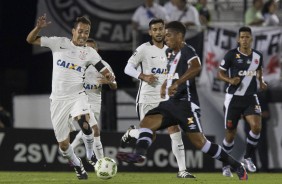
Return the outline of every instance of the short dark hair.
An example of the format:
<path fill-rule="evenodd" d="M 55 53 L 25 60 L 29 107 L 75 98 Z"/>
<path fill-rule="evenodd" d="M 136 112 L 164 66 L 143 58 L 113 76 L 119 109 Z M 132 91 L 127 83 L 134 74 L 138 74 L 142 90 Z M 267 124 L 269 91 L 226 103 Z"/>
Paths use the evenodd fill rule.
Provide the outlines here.
<path fill-rule="evenodd" d="M 157 18 L 152 19 L 149 23 L 149 28 L 151 28 L 151 25 L 159 23 L 162 23 L 164 25 L 165 24 L 163 19 Z"/>
<path fill-rule="evenodd" d="M 90 43 L 94 44 L 94 46 L 97 50 L 98 49 L 98 45 L 96 41 L 92 38 L 88 38 L 87 42 Z"/>
<path fill-rule="evenodd" d="M 184 37 L 186 32 L 186 28 L 184 24 L 178 21 L 172 21 L 168 23 L 165 28 L 167 29 L 171 29 L 175 31 L 183 34 L 183 38 Z"/>
<path fill-rule="evenodd" d="M 78 28 L 77 27 L 79 23 L 88 24 L 90 26 L 91 26 L 91 22 L 89 18 L 85 16 L 81 16 L 83 17 L 77 17 L 74 23 L 74 28 Z"/>
<path fill-rule="evenodd" d="M 244 26 L 240 28 L 239 31 L 239 36 L 241 32 L 249 32 L 252 36 L 252 31 L 250 27 Z"/>

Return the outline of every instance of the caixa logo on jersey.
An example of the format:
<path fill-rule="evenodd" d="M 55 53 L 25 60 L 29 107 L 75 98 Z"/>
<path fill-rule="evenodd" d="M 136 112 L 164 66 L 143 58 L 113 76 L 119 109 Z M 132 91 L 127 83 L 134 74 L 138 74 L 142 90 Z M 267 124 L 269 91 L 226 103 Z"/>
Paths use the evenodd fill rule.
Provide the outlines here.
<path fill-rule="evenodd" d="M 63 1 L 59 0 L 52 1 L 46 1 L 47 6 L 53 17 L 60 26 L 68 33 L 73 28 L 73 24 L 76 18 L 83 15 L 88 16 L 92 23 L 91 32 L 90 37 L 94 38 L 99 44 L 100 49 L 117 50 L 130 50 L 132 41 L 131 18 L 136 8 L 143 3 L 143 0 L 118 0 L 120 1 L 112 0 L 103 1 L 97 0 L 87 0 L 81 1 L 67 0 Z"/>
<path fill-rule="evenodd" d="M 238 75 L 241 76 L 256 76 L 257 72 L 255 71 L 248 71 L 242 70 L 238 72 Z"/>

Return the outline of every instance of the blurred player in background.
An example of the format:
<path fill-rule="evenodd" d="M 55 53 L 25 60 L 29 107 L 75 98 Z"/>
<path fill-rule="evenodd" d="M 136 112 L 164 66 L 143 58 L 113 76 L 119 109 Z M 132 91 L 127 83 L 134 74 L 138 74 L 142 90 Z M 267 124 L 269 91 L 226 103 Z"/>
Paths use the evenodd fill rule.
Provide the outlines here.
<path fill-rule="evenodd" d="M 70 144 L 69 133 L 75 129 L 73 125 L 69 120 L 70 117 L 77 121 L 83 133 L 83 138 L 86 149 L 87 160 L 94 160 L 93 147 L 94 139 L 91 126 L 89 124 L 89 120 L 90 106 L 87 99 L 88 99 L 83 86 L 84 82 L 84 74 L 87 67 L 91 64 L 110 81 L 114 80 L 114 78 L 109 70 L 104 65 L 100 56 L 93 48 L 84 46 L 89 36 L 91 25 L 90 20 L 86 17 L 79 17 L 75 20 L 72 32 L 72 39 L 64 37 L 42 37 L 38 35 L 40 31 L 51 23 L 46 20 L 47 19 L 46 14 L 38 18 L 36 26 L 28 35 L 26 41 L 31 44 L 50 48 L 53 55 L 53 69 L 52 84 L 51 103 L 50 107 L 52 123 L 57 141 L 59 145 L 59 149 L 63 157 L 67 158 L 70 164 L 74 169 L 79 180 L 80 179 L 87 179 L 88 175 L 84 168 L 80 158 L 76 156 L 72 147 Z"/>
<path fill-rule="evenodd" d="M 100 130 L 98 124 L 100 118 L 101 106 L 101 99 L 102 85 L 109 85 L 110 89 L 116 90 L 117 88 L 117 84 L 115 80 L 114 81 L 110 81 L 97 71 L 97 69 L 92 65 L 91 65 L 86 69 L 85 74 L 85 80 L 84 86 L 86 93 L 88 96 L 88 101 L 91 106 L 90 118 L 90 122 L 89 123 L 92 128 L 94 132 L 94 144 L 93 142 L 94 151 L 96 158 L 99 159 L 104 157 L 103 148 L 100 137 Z M 75 148 L 81 144 L 83 143 L 83 133 L 81 129 L 71 144 L 73 148 Z M 96 42 L 92 39 L 88 39 L 86 43 L 86 45 L 93 48 L 98 52 L 98 47 Z M 113 70 L 112 69 L 108 63 L 103 60 L 101 61 L 112 74 L 114 76 Z M 92 162 L 93 167 L 95 164 L 95 162 Z"/>
<path fill-rule="evenodd" d="M 247 136 L 246 143 L 246 150 L 243 161 L 245 165 L 250 172 L 256 172 L 256 167 L 251 158 L 254 153 L 260 138 L 261 126 L 261 109 L 257 95 L 257 78 L 259 81 L 260 87 L 263 91 L 267 86 L 263 79 L 262 72 L 263 55 L 258 51 L 251 48 L 253 38 L 251 29 L 248 27 L 241 27 L 239 30 L 239 35 L 238 39 L 239 47 L 231 50 L 225 55 L 219 67 L 218 78 L 228 83 L 226 91 L 224 106 L 225 120 L 225 137 L 222 144 L 226 152 L 230 153 L 234 146 L 234 141 L 237 131 L 238 122 L 242 115 L 250 126 L 250 130 Z M 226 162 L 223 166 L 223 175 L 229 177 L 233 177 L 229 166 Z"/>

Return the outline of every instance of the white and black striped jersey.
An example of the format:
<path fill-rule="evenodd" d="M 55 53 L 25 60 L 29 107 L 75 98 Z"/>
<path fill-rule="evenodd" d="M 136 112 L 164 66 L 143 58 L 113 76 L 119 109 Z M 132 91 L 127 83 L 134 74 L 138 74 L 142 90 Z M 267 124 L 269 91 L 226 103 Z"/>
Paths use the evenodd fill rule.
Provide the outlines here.
<path fill-rule="evenodd" d="M 226 88 L 226 92 L 230 94 L 233 94 L 238 96 L 253 95 L 257 93 L 257 71 L 261 69 L 263 62 L 263 58 L 262 54 L 258 51 L 253 49 L 251 55 L 246 55 L 240 52 L 238 48 L 231 50 L 227 52 L 219 67 L 221 69 L 228 72 L 228 77 L 232 78 L 235 77 L 240 77 L 240 83 L 237 85 L 233 85 L 229 84 Z"/>
<path fill-rule="evenodd" d="M 168 77 L 167 84 L 167 89 L 169 88 L 174 81 L 178 79 L 186 72 L 189 67 L 189 62 L 193 59 L 197 57 L 200 63 L 200 60 L 193 47 L 189 45 L 185 44 L 183 48 L 177 53 L 174 53 L 171 49 L 167 49 L 166 54 L 167 52 L 167 57 L 169 62 L 168 65 L 168 72 L 167 79 Z M 183 83 L 178 86 L 177 91 L 174 95 L 169 98 L 171 99 L 175 99 L 188 101 L 196 105 L 196 108 L 199 108 L 199 101 L 197 92 L 196 87 L 195 78 L 189 80 L 187 80 L 186 83 Z"/>
<path fill-rule="evenodd" d="M 96 65 L 102 59 L 99 55 L 93 48 L 84 46 L 77 46 L 72 43 L 70 39 L 63 37 L 41 37 L 41 46 L 48 47 L 52 50 L 53 58 L 53 64 L 52 87 L 52 92 L 50 97 L 51 99 L 66 100 L 76 98 L 80 93 L 84 92 L 83 84 L 84 80 L 84 73 L 87 66 L 91 64 Z"/>
<path fill-rule="evenodd" d="M 166 79 L 167 69 L 167 61 L 165 52 L 168 47 L 164 45 L 165 46 L 161 49 L 157 47 L 151 42 L 146 42 L 138 47 L 128 61 L 128 63 L 129 63 L 133 64 L 136 68 L 140 67 L 142 73 L 147 74 L 145 75 L 153 74 L 157 76 L 158 77 L 158 81 L 150 85 L 147 82 L 140 80 L 139 88 L 136 100 L 137 103 L 157 103 L 164 100 L 160 97 L 160 90 L 161 86 L 165 80 Z"/>

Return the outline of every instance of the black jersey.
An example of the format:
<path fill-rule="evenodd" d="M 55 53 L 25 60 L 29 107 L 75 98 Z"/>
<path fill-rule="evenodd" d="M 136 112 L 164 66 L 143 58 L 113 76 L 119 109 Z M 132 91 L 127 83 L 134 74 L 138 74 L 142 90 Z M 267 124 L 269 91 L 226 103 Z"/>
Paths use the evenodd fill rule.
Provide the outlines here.
<path fill-rule="evenodd" d="M 253 49 L 252 54 L 247 56 L 239 51 L 239 48 L 237 48 L 227 52 L 219 67 L 221 69 L 225 71 L 228 71 L 228 76 L 231 78 L 236 77 L 240 77 L 240 83 L 237 85 L 233 85 L 229 84 L 226 88 L 226 92 L 230 94 L 233 94 L 238 96 L 253 95 L 257 93 L 257 80 L 256 74 L 257 76 L 257 71 L 261 69 L 263 60 L 263 58 L 262 54 L 258 51 Z"/>
<path fill-rule="evenodd" d="M 196 57 L 198 57 L 193 47 L 185 44 L 184 47 L 177 53 L 175 55 L 171 49 L 167 49 L 166 54 L 167 54 L 168 62 L 168 73 L 167 88 L 176 80 L 180 78 L 187 70 L 189 66 L 189 62 Z M 196 105 L 199 106 L 199 102 L 196 88 L 195 79 L 193 78 L 194 79 L 187 80 L 186 83 L 183 83 L 179 85 L 177 91 L 174 96 L 171 96 L 170 99 L 186 100 L 192 102 Z"/>

